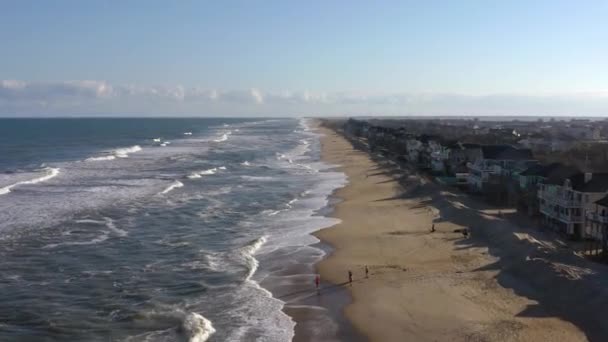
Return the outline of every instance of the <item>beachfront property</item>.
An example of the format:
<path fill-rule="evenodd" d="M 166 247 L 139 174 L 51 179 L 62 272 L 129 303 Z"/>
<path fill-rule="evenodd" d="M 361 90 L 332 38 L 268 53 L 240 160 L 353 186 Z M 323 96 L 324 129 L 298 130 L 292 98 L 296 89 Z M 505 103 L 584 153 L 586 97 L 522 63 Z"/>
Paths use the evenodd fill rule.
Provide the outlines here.
<path fill-rule="evenodd" d="M 608 173 L 582 173 L 580 172 L 570 176 L 556 175 L 548 178 L 538 186 L 538 196 L 540 203 L 539 210 L 542 216 L 542 224 L 556 231 L 567 234 L 574 239 L 579 239 L 584 236 L 584 232 L 586 213 L 591 212 L 597 212 L 597 208 L 595 202 L 605 197 L 608 193 Z"/>
<path fill-rule="evenodd" d="M 582 172 L 575 167 L 556 162 L 547 165 L 543 164 L 533 165 L 519 174 L 519 190 L 517 206 L 517 210 L 531 217 L 536 217 L 540 215 L 540 204 L 538 195 L 539 185 L 549 179 L 564 179 Z"/>
<path fill-rule="evenodd" d="M 603 259 L 608 257 L 608 255 L 604 252 L 608 251 L 608 195 L 594 202 L 590 210 L 587 211 L 585 215 L 585 226 L 584 237 L 589 243 L 587 250 L 592 255 L 602 255 Z"/>
<path fill-rule="evenodd" d="M 509 145 L 483 145 L 481 148 L 481 157 L 467 164 L 469 171 L 468 179 L 467 179 L 469 190 L 474 193 L 479 193 L 487 196 L 492 195 L 493 199 L 500 202 L 506 199 L 511 202 L 509 194 L 514 193 L 516 188 L 518 187 L 519 173 L 537 163 L 529 149 L 519 149 Z"/>
<path fill-rule="evenodd" d="M 441 137 L 423 134 L 416 139 L 421 143 L 421 147 L 418 158 L 419 164 L 419 168 L 427 170 L 432 170 L 433 164 L 433 154 L 441 154 L 442 148 L 440 141 L 441 141 Z"/>

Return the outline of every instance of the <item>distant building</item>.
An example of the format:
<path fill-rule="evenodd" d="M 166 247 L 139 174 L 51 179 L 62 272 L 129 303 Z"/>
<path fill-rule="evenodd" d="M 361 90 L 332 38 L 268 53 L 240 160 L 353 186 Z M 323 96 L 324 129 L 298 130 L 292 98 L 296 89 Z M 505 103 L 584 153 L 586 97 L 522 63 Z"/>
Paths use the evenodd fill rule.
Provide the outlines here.
<path fill-rule="evenodd" d="M 469 172 L 468 181 L 469 191 L 490 194 L 496 194 L 500 201 L 501 194 L 507 192 L 507 183 L 515 179 L 520 172 L 537 163 L 529 149 L 519 149 L 509 145 L 481 145 L 481 157 L 473 162 L 468 164 Z"/>

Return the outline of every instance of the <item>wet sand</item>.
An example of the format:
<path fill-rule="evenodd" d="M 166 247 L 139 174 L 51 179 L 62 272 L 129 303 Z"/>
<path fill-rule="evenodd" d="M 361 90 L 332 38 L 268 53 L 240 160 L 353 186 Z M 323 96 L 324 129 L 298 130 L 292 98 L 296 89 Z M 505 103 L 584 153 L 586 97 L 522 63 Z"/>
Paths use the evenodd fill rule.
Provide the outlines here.
<path fill-rule="evenodd" d="M 592 278 L 593 274 L 606 275 L 605 266 L 594 266 L 570 253 L 551 248 L 553 239 L 527 227 L 517 227 L 502 217 L 511 213 L 507 210 L 498 215 L 497 210 L 474 200 L 461 193 L 440 187 L 410 171 L 401 169 L 381 158 L 372 159 L 368 153 L 354 149 L 348 141 L 330 130 L 321 127 L 323 160 L 339 166 L 349 179 L 348 185 L 335 193 L 343 200 L 335 208 L 334 216 L 343 222 L 314 234 L 335 248 L 334 253 L 317 265 L 323 280 L 333 284 L 344 284 L 349 269 L 354 272 L 354 284 L 346 287 L 353 297 L 353 302 L 346 305 L 345 314 L 357 331 L 372 341 L 599 341 L 606 336 L 600 320 L 591 317 L 592 312 L 606 311 L 603 304 L 577 309 L 594 295 L 604 299 L 605 276 Z M 470 228 L 473 237 L 465 238 L 454 229 Z M 370 277 L 365 279 L 364 265 L 370 267 Z M 595 291 L 581 291 L 581 286 L 588 286 Z M 437 232 L 429 232 L 433 222 Z M 598 287 L 590 286 L 597 281 Z"/>

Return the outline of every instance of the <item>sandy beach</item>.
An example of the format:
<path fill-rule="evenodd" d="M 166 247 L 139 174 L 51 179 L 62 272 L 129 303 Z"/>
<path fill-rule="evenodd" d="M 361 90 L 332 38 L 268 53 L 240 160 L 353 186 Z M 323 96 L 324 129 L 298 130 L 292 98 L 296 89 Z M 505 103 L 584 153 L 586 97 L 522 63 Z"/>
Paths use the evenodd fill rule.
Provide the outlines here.
<path fill-rule="evenodd" d="M 402 168 L 384 159 L 356 149 L 345 139 L 329 129 L 321 128 L 323 160 L 336 165 L 348 176 L 349 184 L 335 193 L 342 200 L 335 208 L 334 216 L 343 221 L 338 225 L 319 231 L 315 236 L 335 247 L 334 253 L 317 265 L 323 280 L 335 284 L 346 283 L 348 269 L 354 273 L 353 285 L 343 285 L 350 290 L 354 301 L 345 307 L 345 315 L 359 332 L 374 341 L 599 341 L 607 335 L 597 314 L 605 312 L 606 269 L 560 249 L 558 240 L 533 228 L 514 224 L 515 213 L 505 209 L 500 212 L 462 193 L 439 186 L 409 170 Z M 473 236 L 467 238 L 453 230 L 469 228 Z M 369 266 L 370 276 L 365 278 L 364 265 Z M 430 229 L 434 223 L 436 231 L 431 234 Z"/>

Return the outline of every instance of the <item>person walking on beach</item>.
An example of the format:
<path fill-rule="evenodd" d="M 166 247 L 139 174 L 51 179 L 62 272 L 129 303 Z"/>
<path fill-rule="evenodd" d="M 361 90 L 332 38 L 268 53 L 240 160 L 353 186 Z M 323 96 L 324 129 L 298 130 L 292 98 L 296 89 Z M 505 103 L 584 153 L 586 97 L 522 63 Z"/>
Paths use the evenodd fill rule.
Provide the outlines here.
<path fill-rule="evenodd" d="M 365 265 L 365 277 L 368 278 L 369 278 L 369 270 L 367 265 Z"/>
<path fill-rule="evenodd" d="M 317 294 L 320 294 L 320 277 L 318 273 L 315 277 L 315 283 Z"/>
<path fill-rule="evenodd" d="M 433 222 L 431 229 L 431 233 L 435 232 L 435 226 Z"/>
<path fill-rule="evenodd" d="M 349 283 L 352 287 L 352 279 L 353 281 L 352 275 L 352 271 L 348 270 L 348 273 Z"/>

